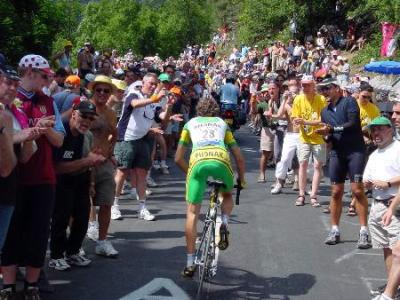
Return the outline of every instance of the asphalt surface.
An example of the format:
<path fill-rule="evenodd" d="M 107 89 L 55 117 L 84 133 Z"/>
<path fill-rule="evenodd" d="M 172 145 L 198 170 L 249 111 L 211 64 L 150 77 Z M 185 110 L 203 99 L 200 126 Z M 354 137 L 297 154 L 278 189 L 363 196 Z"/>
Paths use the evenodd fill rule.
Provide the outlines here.
<path fill-rule="evenodd" d="M 322 208 L 313 208 L 308 204 L 303 207 L 295 207 L 296 193 L 287 187 L 281 195 L 270 195 L 270 186 L 273 182 L 273 170 L 269 169 L 266 184 L 256 183 L 258 172 L 258 140 L 245 127 L 235 134 L 246 159 L 248 188 L 242 192 L 241 204 L 235 208 L 230 224 L 230 245 L 228 249 L 220 252 L 218 273 L 212 282 L 205 285 L 206 291 L 202 299 L 319 299 L 329 300 L 346 299 L 371 299 L 369 288 L 385 283 L 385 276 L 382 253 L 378 250 L 356 250 L 359 229 L 357 217 L 342 216 L 341 231 L 343 243 L 330 247 L 323 243 L 329 229 L 329 215 L 322 214 Z M 186 262 L 184 231 L 185 210 L 184 193 L 184 175 L 170 162 L 171 175 L 154 174 L 161 187 L 151 189 L 155 192 L 148 200 L 148 207 L 158 218 L 153 222 L 138 220 L 136 200 L 120 200 L 124 217 L 123 221 L 113 221 L 110 230 L 110 239 L 120 254 L 117 259 L 98 258 L 94 253 L 94 242 L 86 240 L 83 247 L 93 262 L 88 268 L 75 268 L 67 272 L 47 270 L 50 279 L 57 289 L 54 294 L 43 295 L 46 300 L 84 299 L 194 299 L 198 280 L 181 279 L 180 273 Z M 329 193 L 328 179 L 321 186 L 320 202 L 327 205 Z M 203 201 L 203 212 L 207 203 Z"/>

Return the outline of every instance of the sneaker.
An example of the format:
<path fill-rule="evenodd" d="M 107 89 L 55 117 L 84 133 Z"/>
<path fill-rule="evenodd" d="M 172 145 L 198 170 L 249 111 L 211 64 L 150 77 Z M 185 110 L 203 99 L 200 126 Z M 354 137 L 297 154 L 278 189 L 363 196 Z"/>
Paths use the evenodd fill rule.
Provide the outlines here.
<path fill-rule="evenodd" d="M 328 236 L 325 241 L 325 244 L 330 245 L 335 245 L 340 242 L 340 233 L 337 231 L 330 231 L 330 234 L 329 232 Z"/>
<path fill-rule="evenodd" d="M 145 208 L 141 210 L 140 210 L 138 214 L 139 215 L 139 219 L 142 219 L 147 221 L 151 221 L 155 220 L 155 216 L 149 212 L 150 211 L 146 208 Z"/>
<path fill-rule="evenodd" d="M 277 183 L 271 191 L 271 194 L 280 194 L 282 190 L 282 185 L 278 183 Z"/>
<path fill-rule="evenodd" d="M 163 167 L 162 165 L 161 169 L 160 169 L 162 174 L 165 175 L 169 175 L 170 173 L 167 167 Z"/>
<path fill-rule="evenodd" d="M 379 296 L 385 291 L 386 287 L 387 284 L 384 284 L 384 285 L 373 288 L 370 291 L 370 295 L 373 296 Z"/>
<path fill-rule="evenodd" d="M 111 208 L 111 219 L 114 220 L 122 220 L 122 216 L 121 212 L 119 208 L 119 205 L 113 205 Z"/>
<path fill-rule="evenodd" d="M 125 182 L 123 186 L 123 188 L 121 192 L 121 195 L 124 195 L 129 193 L 131 189 L 131 184 L 129 182 Z"/>
<path fill-rule="evenodd" d="M 97 241 L 99 237 L 98 223 L 96 222 L 89 222 L 89 224 L 87 232 L 87 237 L 90 239 L 94 241 Z"/>
<path fill-rule="evenodd" d="M 59 258 L 61 259 L 50 259 L 48 265 L 49 267 L 54 269 L 58 271 L 65 271 L 70 269 L 71 267 L 64 258 Z"/>
<path fill-rule="evenodd" d="M 291 176 L 287 176 L 287 178 L 285 180 L 285 184 L 288 184 L 289 185 L 294 183 L 294 178 Z"/>
<path fill-rule="evenodd" d="M 158 185 L 154 180 L 152 177 L 148 176 L 146 180 L 148 188 L 149 187 L 157 187 Z"/>
<path fill-rule="evenodd" d="M 81 255 L 78 253 L 79 254 L 70 255 L 66 257 L 66 261 L 67 261 L 69 265 L 72 265 L 80 267 L 84 267 L 88 266 L 91 262 L 91 260 L 86 258 L 85 256 Z"/>
<path fill-rule="evenodd" d="M 292 190 L 295 191 L 299 191 L 299 186 L 298 181 L 294 181 L 293 184 Z"/>
<path fill-rule="evenodd" d="M 228 248 L 229 244 L 229 232 L 226 224 L 222 223 L 220 227 L 219 234 L 220 232 L 220 239 L 218 244 L 218 248 L 221 250 L 225 250 Z"/>
<path fill-rule="evenodd" d="M 160 162 L 158 161 L 154 161 L 153 163 L 153 167 L 155 170 L 159 170 L 161 167 Z"/>
<path fill-rule="evenodd" d="M 17 298 L 17 293 L 11 288 L 8 288 L 0 290 L 0 300 L 16 300 Z"/>
<path fill-rule="evenodd" d="M 359 235 L 359 239 L 357 245 L 358 249 L 368 249 L 372 247 L 372 246 L 369 241 L 369 236 L 368 232 L 364 231 L 361 231 Z"/>
<path fill-rule="evenodd" d="M 40 296 L 39 288 L 37 287 L 31 286 L 24 290 L 24 300 L 39 300 L 41 299 Z"/>
<path fill-rule="evenodd" d="M 388 300 L 393 298 L 388 298 L 383 295 L 378 295 L 371 300 Z"/>
<path fill-rule="evenodd" d="M 153 192 L 151 191 L 152 190 L 146 189 L 146 196 L 149 196 L 153 194 Z"/>
<path fill-rule="evenodd" d="M 110 241 L 106 240 L 101 240 L 103 241 L 98 241 L 96 246 L 95 249 L 95 253 L 98 255 L 110 258 L 115 258 L 117 257 L 119 253 L 118 252 L 112 245 Z"/>
<path fill-rule="evenodd" d="M 86 253 L 83 248 L 80 248 L 79 251 L 79 255 L 84 256 L 86 256 Z"/>

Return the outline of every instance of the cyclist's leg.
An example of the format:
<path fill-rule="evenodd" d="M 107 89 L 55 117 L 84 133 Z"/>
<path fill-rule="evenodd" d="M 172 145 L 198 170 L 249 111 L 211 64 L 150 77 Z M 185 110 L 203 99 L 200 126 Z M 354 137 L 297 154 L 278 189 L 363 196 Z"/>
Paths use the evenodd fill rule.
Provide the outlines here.
<path fill-rule="evenodd" d="M 194 273 L 194 258 L 196 249 L 195 244 L 197 236 L 197 224 L 198 218 L 200 211 L 202 198 L 206 187 L 207 173 L 203 169 L 204 162 L 201 162 L 194 165 L 188 173 L 186 184 L 186 194 L 187 208 L 185 230 L 186 243 L 187 255 L 187 260 L 186 267 L 182 273 L 183 276 L 188 277 L 192 277 Z"/>
<path fill-rule="evenodd" d="M 186 245 L 187 253 L 190 254 L 194 254 L 196 250 L 195 247 L 195 243 L 197 236 L 197 224 L 198 218 L 200 211 L 201 205 L 199 204 L 193 204 L 188 202 L 187 205 L 186 220 L 185 231 L 186 241 L 187 247 Z"/>

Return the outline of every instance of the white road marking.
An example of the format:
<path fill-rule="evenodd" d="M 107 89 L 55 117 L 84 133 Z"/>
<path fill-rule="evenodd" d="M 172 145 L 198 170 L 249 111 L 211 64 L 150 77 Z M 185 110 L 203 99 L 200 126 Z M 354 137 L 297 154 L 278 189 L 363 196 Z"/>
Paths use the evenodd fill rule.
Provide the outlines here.
<path fill-rule="evenodd" d="M 378 253 L 374 253 L 362 252 L 358 252 L 360 253 L 356 253 L 356 255 L 360 255 L 375 256 L 383 256 L 382 254 Z"/>
<path fill-rule="evenodd" d="M 330 231 L 331 229 L 330 223 L 328 218 L 321 215 L 320 218 L 320 219 L 324 226 L 326 230 L 326 231 Z"/>
<path fill-rule="evenodd" d="M 341 256 L 335 260 L 335 263 L 339 263 L 343 261 L 344 260 L 349 259 L 355 255 L 375 256 L 382 256 L 382 254 L 377 253 L 363 252 L 359 252 L 358 253 L 359 249 L 355 249 Z"/>
<path fill-rule="evenodd" d="M 340 263 L 342 261 L 350 258 L 356 254 L 358 253 L 356 252 L 360 250 L 359 249 L 355 249 L 351 251 L 350 252 L 345 254 L 341 256 L 335 260 L 335 263 Z"/>
<path fill-rule="evenodd" d="M 341 220 L 342 224 L 343 223 L 349 224 L 355 226 L 361 226 L 357 223 L 352 222 L 345 220 Z"/>
<path fill-rule="evenodd" d="M 178 286 L 170 279 L 166 278 L 156 278 L 144 286 L 135 291 L 130 293 L 119 299 L 120 300 L 141 300 L 139 299 L 146 300 L 190 300 L 190 297 Z M 163 296 L 153 295 L 162 289 L 166 289 L 172 296 Z"/>
<path fill-rule="evenodd" d="M 252 148 L 248 148 L 244 147 L 246 148 L 241 148 L 241 151 L 250 152 L 254 153 L 258 153 L 260 151 L 255 150 Z"/>

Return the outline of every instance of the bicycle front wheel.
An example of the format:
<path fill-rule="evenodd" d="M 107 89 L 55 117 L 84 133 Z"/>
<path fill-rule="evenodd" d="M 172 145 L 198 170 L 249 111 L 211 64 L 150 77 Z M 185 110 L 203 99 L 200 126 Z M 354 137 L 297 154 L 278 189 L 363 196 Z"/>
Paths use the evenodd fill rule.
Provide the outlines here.
<path fill-rule="evenodd" d="M 204 237 L 204 241 L 201 245 L 200 254 L 200 260 L 198 265 L 199 271 L 199 284 L 196 299 L 201 299 L 202 292 L 204 281 L 207 280 L 210 267 L 213 259 L 213 255 L 214 251 L 213 250 L 215 246 L 215 227 L 212 222 L 208 227 L 206 233 Z"/>

